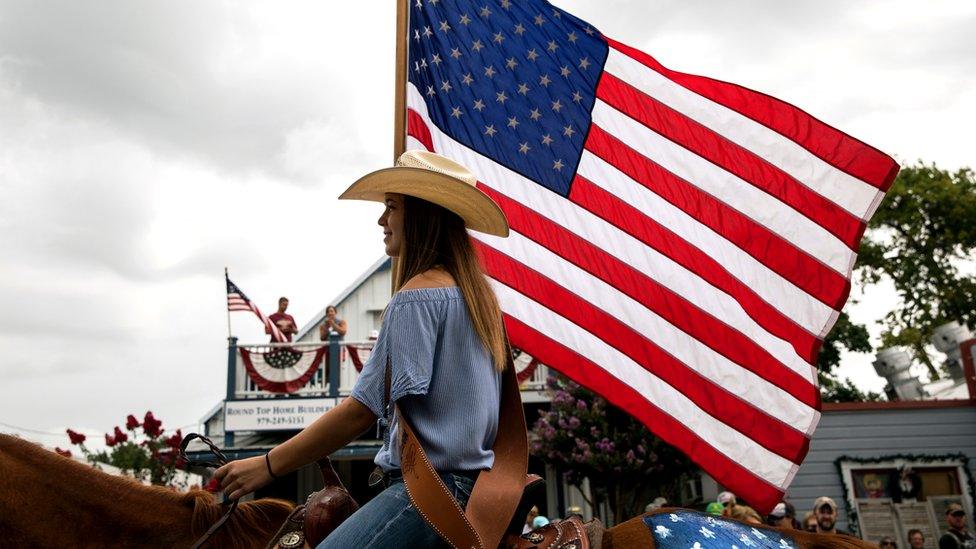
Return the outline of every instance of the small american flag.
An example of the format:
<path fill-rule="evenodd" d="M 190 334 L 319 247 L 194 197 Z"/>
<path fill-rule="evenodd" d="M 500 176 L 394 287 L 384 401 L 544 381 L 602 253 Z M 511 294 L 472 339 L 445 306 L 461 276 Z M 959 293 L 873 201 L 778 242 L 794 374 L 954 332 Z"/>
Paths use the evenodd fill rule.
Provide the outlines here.
<path fill-rule="evenodd" d="M 286 337 L 274 323 L 260 311 L 258 307 L 225 275 L 227 291 L 227 303 L 229 312 L 242 311 L 249 311 L 254 313 L 263 323 L 270 332 L 275 342 L 283 342 L 288 341 Z"/>
<path fill-rule="evenodd" d="M 740 86 L 670 70 L 646 54 L 605 37 L 591 25 L 541 0 L 486 0 L 476 4 L 458 0 L 411 1 L 406 92 L 407 147 L 436 151 L 467 165 L 479 178 L 479 187 L 500 204 L 513 230 L 507 240 L 472 232 L 501 303 L 512 344 L 595 391 L 645 423 L 657 435 L 685 452 L 712 476 L 765 513 L 781 499 L 808 450 L 821 408 L 814 364 L 821 345 L 849 295 L 851 273 L 862 233 L 899 169 L 891 158 L 789 104 Z"/>

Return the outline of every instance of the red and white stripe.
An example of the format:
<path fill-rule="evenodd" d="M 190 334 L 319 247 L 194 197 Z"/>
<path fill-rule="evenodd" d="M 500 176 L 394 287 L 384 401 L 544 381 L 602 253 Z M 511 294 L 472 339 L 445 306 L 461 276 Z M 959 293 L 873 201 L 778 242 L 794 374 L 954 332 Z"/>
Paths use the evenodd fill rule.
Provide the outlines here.
<path fill-rule="evenodd" d="M 894 160 L 785 103 L 735 85 L 670 71 L 643 53 L 608 39 L 611 48 L 599 86 L 585 149 L 568 199 L 558 195 L 450 138 L 433 123 L 419 90 L 407 83 L 408 148 L 426 148 L 457 160 L 479 176 L 479 187 L 499 203 L 512 227 L 507 240 L 472 232 L 500 301 L 513 344 L 597 392 L 644 422 L 660 437 L 684 451 L 717 480 L 764 510 L 779 502 L 804 456 L 821 414 L 814 362 L 824 336 L 829 332 L 849 294 L 851 271 L 865 226 L 897 172 Z"/>

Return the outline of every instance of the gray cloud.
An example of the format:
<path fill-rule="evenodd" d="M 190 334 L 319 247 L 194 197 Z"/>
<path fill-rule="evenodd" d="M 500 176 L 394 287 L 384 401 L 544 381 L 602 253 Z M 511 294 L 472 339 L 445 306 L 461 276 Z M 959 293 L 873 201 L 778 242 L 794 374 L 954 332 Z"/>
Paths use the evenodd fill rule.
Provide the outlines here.
<path fill-rule="evenodd" d="M 952 74 L 959 78 L 972 79 L 976 68 L 976 57 L 973 53 L 973 29 L 976 29 L 976 12 L 945 21 L 936 31 L 929 25 L 922 24 L 897 33 L 896 40 L 882 32 L 874 33 L 870 38 L 871 48 L 890 52 L 893 61 L 903 66 L 911 66 L 929 69 L 944 74 Z"/>
<path fill-rule="evenodd" d="M 566 2 L 565 8 L 586 20 L 596 22 L 601 31 L 613 38 L 639 47 L 641 41 L 653 40 L 657 35 L 687 32 L 700 33 L 718 44 L 725 44 L 716 54 L 766 51 L 770 44 L 786 41 L 811 40 L 821 34 L 831 32 L 832 23 L 850 4 L 837 0 L 825 2 L 794 2 L 788 3 L 767 0 L 744 3 L 697 1 L 634 2 L 627 0 L 617 0 L 595 3 L 582 1 Z M 757 32 L 742 32 L 753 28 Z M 651 51 L 652 55 L 665 53 Z"/>
<path fill-rule="evenodd" d="M 342 127 L 354 127 L 355 112 L 331 107 L 351 97 L 351 89 L 339 68 L 331 69 L 328 55 L 308 68 L 285 52 L 268 54 L 260 40 L 250 41 L 260 32 L 249 11 L 231 3 L 126 2 L 119 0 L 89 5 L 66 1 L 38 4 L 27 1 L 7 2 L 0 23 L 0 48 L 5 76 L 23 93 L 76 116 L 81 115 L 110 126 L 164 155 L 197 159 L 236 174 L 262 169 L 288 181 L 294 174 L 280 160 L 289 133 L 316 117 L 337 119 Z M 343 142 L 358 145 L 359 134 L 346 131 Z"/>
<path fill-rule="evenodd" d="M 104 145 L 82 146 L 74 150 L 62 150 L 57 162 L 35 169 L 11 172 L 0 187 L 18 199 L 0 202 L 0 213 L 5 229 L 0 236 L 0 246 L 7 251 L 7 260 L 18 260 L 35 266 L 45 264 L 83 271 L 105 269 L 126 277 L 140 279 L 169 279 L 195 275 L 204 272 L 218 272 L 228 257 L 239 257 L 238 265 L 245 268 L 254 268 L 264 265 L 261 256 L 251 243 L 235 241 L 216 235 L 209 236 L 203 247 L 173 264 L 162 267 L 154 265 L 147 240 L 157 212 L 153 204 L 155 186 L 160 184 L 153 175 L 160 167 L 157 161 L 138 148 L 110 142 Z"/>

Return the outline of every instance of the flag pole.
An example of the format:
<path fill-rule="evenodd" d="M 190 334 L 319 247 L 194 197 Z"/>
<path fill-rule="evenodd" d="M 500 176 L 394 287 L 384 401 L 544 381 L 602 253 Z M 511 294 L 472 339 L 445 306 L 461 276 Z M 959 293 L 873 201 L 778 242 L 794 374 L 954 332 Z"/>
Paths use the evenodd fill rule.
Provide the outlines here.
<path fill-rule="evenodd" d="M 405 150 L 406 132 L 406 107 L 405 103 L 406 87 L 406 75 L 409 17 L 409 0 L 396 0 L 396 29 L 395 64 L 394 117 L 394 145 L 393 156 L 394 163 Z M 391 266 L 391 292 L 395 287 L 399 265 L 398 259 L 393 256 Z"/>
<path fill-rule="evenodd" d="M 409 0 L 396 0 L 397 7 L 396 12 L 395 80 L 394 117 L 394 163 L 405 150 L 406 124 L 406 109 L 405 105 L 407 48 L 408 44 L 407 34 L 409 13 Z"/>
<path fill-rule="evenodd" d="M 227 311 L 228 340 L 232 337 L 231 324 L 230 308 L 225 302 L 225 304 Z M 228 269 L 225 265 L 225 301 L 226 303 L 226 293 L 227 295 L 226 289 L 229 278 Z"/>

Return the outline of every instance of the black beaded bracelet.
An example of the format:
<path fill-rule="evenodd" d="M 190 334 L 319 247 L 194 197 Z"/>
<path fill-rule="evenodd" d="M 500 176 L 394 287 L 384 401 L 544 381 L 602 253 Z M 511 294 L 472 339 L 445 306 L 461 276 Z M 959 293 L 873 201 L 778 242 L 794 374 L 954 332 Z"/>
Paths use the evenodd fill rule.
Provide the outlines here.
<path fill-rule="evenodd" d="M 269 452 L 265 454 L 265 459 L 268 472 L 272 479 L 278 479 L 278 476 L 274 474 L 270 462 L 270 452 Z"/>

